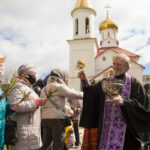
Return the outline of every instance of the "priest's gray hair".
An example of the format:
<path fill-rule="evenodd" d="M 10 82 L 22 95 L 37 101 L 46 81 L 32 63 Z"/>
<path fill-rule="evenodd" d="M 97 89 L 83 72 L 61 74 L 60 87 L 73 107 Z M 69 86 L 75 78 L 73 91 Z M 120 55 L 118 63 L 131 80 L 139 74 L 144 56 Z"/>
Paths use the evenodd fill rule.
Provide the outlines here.
<path fill-rule="evenodd" d="M 119 59 L 124 62 L 124 64 L 126 67 L 127 65 L 130 70 L 131 66 L 131 61 L 129 57 L 125 54 L 123 53 L 119 53 L 121 54 L 118 54 L 114 56 L 113 57 L 113 62 L 117 59 Z"/>

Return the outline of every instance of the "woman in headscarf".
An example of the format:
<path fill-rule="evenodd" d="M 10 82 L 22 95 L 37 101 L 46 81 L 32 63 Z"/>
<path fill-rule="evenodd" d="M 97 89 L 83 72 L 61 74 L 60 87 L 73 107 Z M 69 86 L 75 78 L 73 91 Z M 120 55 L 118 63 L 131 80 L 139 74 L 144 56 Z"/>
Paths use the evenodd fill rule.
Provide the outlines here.
<path fill-rule="evenodd" d="M 65 125 L 65 119 L 64 114 L 57 110 L 58 109 L 54 106 L 54 102 L 61 110 L 67 111 L 65 109 L 65 98 L 71 98 L 78 99 L 82 99 L 83 95 L 83 93 L 81 92 L 79 92 L 69 88 L 65 83 L 64 81 L 66 80 L 65 74 L 63 71 L 56 69 L 55 69 L 51 71 L 50 76 L 48 79 L 47 84 L 42 90 L 41 93 L 41 97 L 47 97 L 47 94 L 51 88 L 54 92 L 55 91 L 57 90 L 49 100 L 46 105 L 42 107 L 42 116 L 43 136 L 43 145 L 41 149 L 39 150 L 46 150 L 53 141 L 53 150 L 63 150 L 64 146 L 65 128 L 64 123 Z"/>
<path fill-rule="evenodd" d="M 21 65 L 18 69 L 18 77 L 15 78 L 17 78 L 16 87 L 19 87 L 13 90 L 8 98 L 8 101 L 11 102 L 20 102 L 21 100 L 20 107 L 17 109 L 16 114 L 14 117 L 11 118 L 17 121 L 17 132 L 18 140 L 15 146 L 11 146 L 11 150 L 35 150 L 39 149 L 42 145 L 41 136 L 41 125 L 40 127 L 41 122 L 40 111 L 40 107 L 38 106 L 42 106 L 46 104 L 47 99 L 43 98 L 39 98 L 39 97 L 34 91 L 32 88 L 32 86 L 36 81 L 36 72 L 34 66 L 30 64 L 24 64 L 26 65 Z M 25 95 L 29 95 L 25 97 Z"/>

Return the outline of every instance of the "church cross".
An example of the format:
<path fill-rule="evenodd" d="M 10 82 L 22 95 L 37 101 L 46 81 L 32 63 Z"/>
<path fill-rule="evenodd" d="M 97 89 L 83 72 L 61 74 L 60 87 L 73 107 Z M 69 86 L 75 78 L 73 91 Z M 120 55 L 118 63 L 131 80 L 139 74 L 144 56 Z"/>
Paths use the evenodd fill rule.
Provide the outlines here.
<path fill-rule="evenodd" d="M 104 8 L 108 9 L 107 10 L 107 18 L 109 18 L 109 8 L 112 8 L 107 4 Z"/>
<path fill-rule="evenodd" d="M 107 8 L 107 11 L 110 7 L 111 8 L 108 4 L 103 8 Z"/>

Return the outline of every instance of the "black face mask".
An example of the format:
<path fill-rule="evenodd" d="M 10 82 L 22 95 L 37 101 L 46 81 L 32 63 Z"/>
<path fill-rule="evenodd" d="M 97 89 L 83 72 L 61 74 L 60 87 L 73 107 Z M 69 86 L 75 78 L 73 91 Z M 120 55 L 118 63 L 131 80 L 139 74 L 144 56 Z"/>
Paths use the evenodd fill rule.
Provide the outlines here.
<path fill-rule="evenodd" d="M 27 79 L 30 83 L 31 84 L 33 85 L 36 81 L 36 76 L 34 75 L 29 75 L 29 77 Z"/>

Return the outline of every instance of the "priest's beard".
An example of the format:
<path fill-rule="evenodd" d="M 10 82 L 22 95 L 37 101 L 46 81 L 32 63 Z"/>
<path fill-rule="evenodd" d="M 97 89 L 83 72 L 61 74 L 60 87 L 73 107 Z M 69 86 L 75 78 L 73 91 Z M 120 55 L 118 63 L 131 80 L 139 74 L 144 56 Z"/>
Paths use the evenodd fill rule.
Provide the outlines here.
<path fill-rule="evenodd" d="M 125 74 L 126 72 L 126 70 L 124 69 L 120 70 L 114 70 L 114 71 L 115 76 L 122 75 L 120 74 Z"/>

